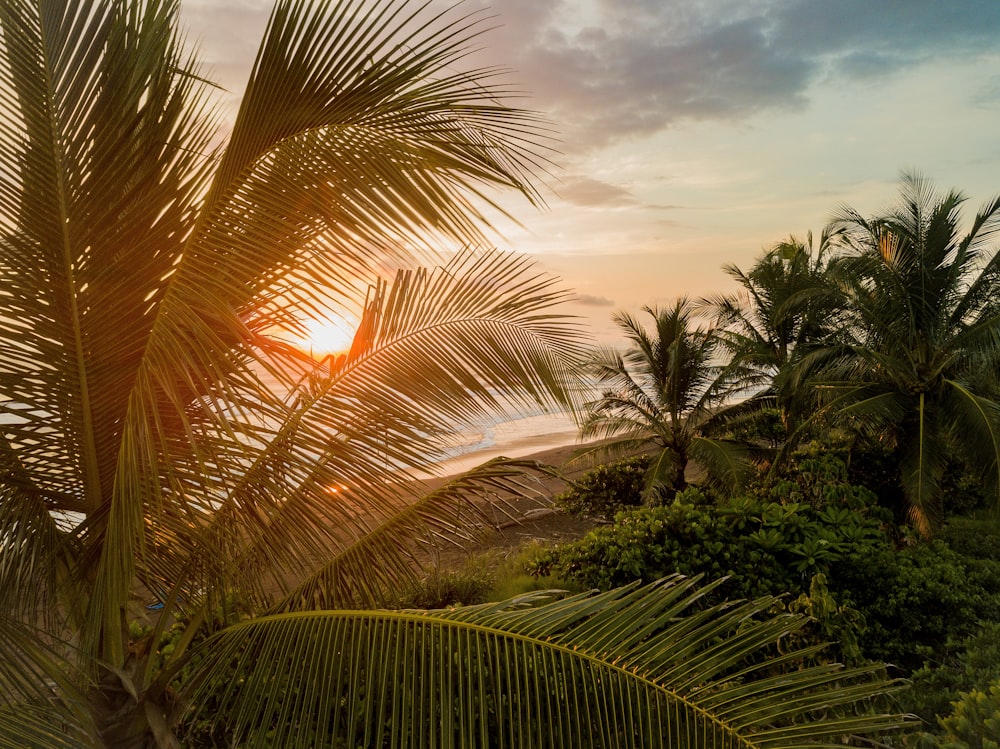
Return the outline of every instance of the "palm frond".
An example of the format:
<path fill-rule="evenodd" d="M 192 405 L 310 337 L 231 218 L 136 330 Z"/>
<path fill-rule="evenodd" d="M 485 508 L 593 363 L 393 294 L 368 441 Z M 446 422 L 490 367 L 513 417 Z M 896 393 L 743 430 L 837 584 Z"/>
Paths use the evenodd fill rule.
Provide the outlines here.
<path fill-rule="evenodd" d="M 752 472 L 752 467 L 747 446 L 734 440 L 695 436 L 691 440 L 690 452 L 692 459 L 705 467 L 708 473 L 709 481 L 732 491 L 745 484 Z"/>
<path fill-rule="evenodd" d="M 232 472 L 209 493 L 195 492 L 190 500 L 180 492 L 172 500 L 181 511 L 158 516 L 160 537 L 154 566 L 140 568 L 151 589 L 168 588 L 178 574 L 190 577 L 192 590 L 207 586 L 201 574 L 210 575 L 214 584 L 227 587 L 263 565 L 274 572 L 310 570 L 320 560 L 342 553 L 414 503 L 408 483 L 417 470 L 428 470 L 446 454 L 461 426 L 515 411 L 530 414 L 576 408 L 575 362 L 581 334 L 573 323 L 547 308 L 564 297 L 551 278 L 535 272 L 528 261 L 503 252 L 469 252 L 459 253 L 449 265 L 431 271 L 401 272 L 391 286 L 380 284 L 371 299 L 350 354 L 331 368 L 329 361 L 288 398 L 287 411 L 275 410 L 267 425 L 261 423 L 261 406 L 247 402 L 248 417 L 229 411 L 226 415 L 233 435 L 218 430 L 210 419 L 202 427 L 192 420 L 198 439 L 178 442 L 170 464 L 175 485 L 195 486 L 203 466 L 197 457 L 181 451 L 188 445 L 234 453 L 225 465 Z"/>
<path fill-rule="evenodd" d="M 779 666 L 799 653 L 772 662 L 756 660 L 763 651 L 805 623 L 799 616 L 765 616 L 774 599 L 702 608 L 693 582 L 673 578 L 651 585 L 553 601 L 544 593 L 506 602 L 434 612 L 384 612 L 326 611 L 268 617 L 230 628 L 210 640 L 202 651 L 189 696 L 194 707 L 210 692 L 221 699 L 214 707 L 238 745 L 331 746 L 344 741 L 372 745 L 496 746 L 765 747 L 838 746 L 839 736 L 889 730 L 906 724 L 904 717 L 853 708 L 896 687 L 875 668 L 845 669 L 835 665 L 781 670 Z M 193 707 L 195 717 L 212 717 Z"/>
<path fill-rule="evenodd" d="M 5 617 L 0 617 L 0 747 L 73 747 L 97 745 L 97 730 L 88 713 L 85 688 L 81 688 L 81 678 L 66 663 L 66 651 L 71 647 L 65 643 L 47 644 L 48 635 Z"/>
<path fill-rule="evenodd" d="M 273 612 L 317 609 L 371 607 L 384 604 L 389 597 L 409 582 L 415 582 L 441 549 L 466 547 L 495 533 L 498 520 L 519 519 L 511 500 L 533 497 L 541 503 L 537 485 L 532 487 L 531 476 L 552 474 L 553 470 L 536 462 L 496 458 L 461 474 L 437 488 L 419 495 L 407 496 L 402 486 L 396 512 L 382 524 L 356 541 L 341 546 L 272 608 Z"/>

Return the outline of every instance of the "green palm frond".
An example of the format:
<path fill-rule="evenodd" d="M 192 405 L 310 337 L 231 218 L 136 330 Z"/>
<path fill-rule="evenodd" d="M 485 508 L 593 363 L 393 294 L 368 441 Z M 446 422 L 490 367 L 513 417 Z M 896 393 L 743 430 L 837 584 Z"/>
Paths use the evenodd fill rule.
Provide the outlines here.
<path fill-rule="evenodd" d="M 200 653 L 190 696 L 195 717 L 212 718 L 197 707 L 210 693 L 219 699 L 212 707 L 239 746 L 335 746 L 343 742 L 374 746 L 471 746 L 764 747 L 840 746 L 840 736 L 890 730 L 906 723 L 903 717 L 856 707 L 896 687 L 875 668 L 845 669 L 835 665 L 782 669 L 806 653 L 794 652 L 759 661 L 758 654 L 805 624 L 801 617 L 766 615 L 774 599 L 701 607 L 702 592 L 690 581 L 673 578 L 652 585 L 553 601 L 544 593 L 504 602 L 435 612 L 323 611 L 270 617 L 232 627 L 211 639 Z"/>
<path fill-rule="evenodd" d="M 86 692 L 78 675 L 65 665 L 65 652 L 72 648 L 66 643 L 47 644 L 48 634 L 0 617 L 0 747 L 36 747 L 45 748 L 88 746 L 96 743 L 97 729 L 88 715 Z"/>
<path fill-rule="evenodd" d="M 517 513 L 508 501 L 520 498 L 538 497 L 538 487 L 531 484 L 531 475 L 550 475 L 553 470 L 535 462 L 497 458 L 461 474 L 435 489 L 416 496 L 414 487 L 400 487 L 399 508 L 392 516 L 357 541 L 343 544 L 271 609 L 282 612 L 307 609 L 369 607 L 384 605 L 388 595 L 417 580 L 426 567 L 435 563 L 435 557 L 441 549 L 465 548 L 492 535 L 499 519 L 517 519 Z"/>
<path fill-rule="evenodd" d="M 699 436 L 692 437 L 690 450 L 692 459 L 705 466 L 710 480 L 727 489 L 732 491 L 745 484 L 751 473 L 750 453 L 746 445 L 732 440 Z"/>

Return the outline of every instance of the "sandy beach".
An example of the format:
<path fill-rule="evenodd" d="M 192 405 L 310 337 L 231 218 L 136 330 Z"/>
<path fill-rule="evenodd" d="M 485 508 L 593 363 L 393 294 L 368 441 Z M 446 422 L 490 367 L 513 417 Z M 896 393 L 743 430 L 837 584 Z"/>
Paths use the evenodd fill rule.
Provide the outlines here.
<path fill-rule="evenodd" d="M 438 564 L 445 568 L 467 562 L 469 558 L 485 551 L 513 552 L 524 544 L 533 542 L 556 543 L 578 539 L 599 523 L 593 520 L 574 517 L 555 510 L 552 500 L 567 488 L 569 482 L 586 472 L 592 465 L 586 460 L 570 464 L 570 460 L 593 445 L 578 442 L 576 429 L 521 436 L 509 443 L 471 452 L 439 465 L 448 473 L 423 481 L 428 488 L 439 485 L 455 475 L 498 456 L 536 461 L 559 470 L 563 477 L 535 474 L 527 483 L 532 496 L 521 499 L 504 499 L 504 508 L 494 513 L 496 533 L 488 540 L 464 549 L 439 550 Z"/>

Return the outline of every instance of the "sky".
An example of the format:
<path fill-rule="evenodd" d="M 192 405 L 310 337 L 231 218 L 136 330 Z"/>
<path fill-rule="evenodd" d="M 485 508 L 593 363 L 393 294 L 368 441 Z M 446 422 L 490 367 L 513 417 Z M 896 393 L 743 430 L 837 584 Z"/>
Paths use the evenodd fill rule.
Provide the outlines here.
<path fill-rule="evenodd" d="M 528 98 L 521 103 L 546 115 L 560 136 L 558 167 L 549 180 L 542 212 L 522 201 L 507 204 L 521 225 L 504 226 L 497 246 L 530 254 L 578 295 L 566 311 L 584 317 L 599 342 L 616 342 L 612 312 L 667 305 L 683 294 L 696 299 L 733 288 L 722 264 L 748 268 L 764 249 L 789 236 L 817 235 L 840 206 L 849 205 L 870 216 L 892 202 L 902 170 L 919 171 L 943 190 L 957 188 L 968 196 L 968 215 L 1000 191 L 1000 0 L 490 0 L 465 0 L 466 10 L 488 9 L 494 28 L 482 38 L 476 64 L 502 64 Z M 271 7 L 269 0 L 181 0 L 181 17 L 211 76 L 235 96 L 242 90 Z"/>

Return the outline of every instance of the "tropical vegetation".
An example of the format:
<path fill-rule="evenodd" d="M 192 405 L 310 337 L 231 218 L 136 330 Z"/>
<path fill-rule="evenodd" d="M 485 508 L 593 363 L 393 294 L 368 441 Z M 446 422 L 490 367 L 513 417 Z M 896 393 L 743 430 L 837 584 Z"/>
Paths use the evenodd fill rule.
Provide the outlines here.
<path fill-rule="evenodd" d="M 483 19 L 396 0 L 278 0 L 228 139 L 221 139 L 210 87 L 177 27 L 177 0 L 1 0 L 0 5 L 0 421 L 0 745 L 21 747 L 332 746 L 523 746 L 819 746 L 900 725 L 898 714 L 868 704 L 896 687 L 877 663 L 850 669 L 808 659 L 818 648 L 783 648 L 806 618 L 776 611 L 774 598 L 708 604 L 694 582 L 671 578 L 642 587 L 555 599 L 550 593 L 447 611 L 375 611 L 418 575 L 432 545 L 474 535 L 486 501 L 518 488 L 526 464 L 491 462 L 429 492 L 411 479 L 444 455 L 459 424 L 502 409 L 571 408 L 580 331 L 550 308 L 566 295 L 523 259 L 483 248 L 492 191 L 511 188 L 533 202 L 549 154 L 544 127 L 533 113 L 514 108 L 498 71 L 462 67 Z M 285 341 L 315 318 L 360 308 L 361 326 L 348 353 L 318 362 Z M 376 279 L 392 267 L 402 267 L 391 282 Z"/>
<path fill-rule="evenodd" d="M 788 611 L 807 612 L 812 622 L 803 637 L 837 642 L 832 656 L 846 663 L 884 662 L 912 685 L 895 704 L 921 718 L 922 726 L 906 735 L 861 739 L 857 745 L 962 749 L 998 745 L 996 639 L 1000 628 L 1000 556 L 995 513 L 1000 503 L 1000 389 L 998 385 L 1000 326 L 997 229 L 1000 198 L 991 199 L 972 217 L 963 217 L 964 196 L 955 190 L 940 193 L 920 174 L 903 173 L 896 203 L 869 219 L 849 207 L 836 213 L 814 252 L 811 241 L 786 240 L 765 251 L 749 270 L 725 266 L 737 290 L 701 300 L 698 308 L 715 322 L 699 334 L 714 354 L 699 363 L 704 391 L 714 393 L 712 415 L 699 423 L 716 438 L 743 442 L 758 468 L 742 486 L 725 490 L 703 482 L 679 492 L 668 502 L 645 506 L 630 463 L 610 463 L 575 483 L 561 503 L 571 511 L 598 514 L 607 521 L 576 542 L 534 551 L 521 562 L 524 569 L 571 586 L 609 589 L 634 580 L 654 580 L 673 573 L 727 580 L 714 595 L 744 597 L 789 593 Z M 622 377 L 603 399 L 589 404 L 592 422 L 605 418 L 608 403 L 633 399 L 634 388 Z"/>
<path fill-rule="evenodd" d="M 649 451 L 652 455 L 645 482 L 649 493 L 675 493 L 687 487 L 686 472 L 691 458 L 707 468 L 713 481 L 732 487 L 740 482 L 747 468 L 744 454 L 732 440 L 712 436 L 710 426 L 715 409 L 726 395 L 715 360 L 720 340 L 711 329 L 695 326 L 693 304 L 682 298 L 669 308 L 643 308 L 652 321 L 652 329 L 647 329 L 639 319 L 624 311 L 613 318 L 630 347 L 623 353 L 611 348 L 597 350 L 587 365 L 587 372 L 595 378 L 601 390 L 600 398 L 586 404 L 587 413 L 581 427 L 581 438 L 598 443 L 589 454 L 619 457 L 640 451 Z"/>
<path fill-rule="evenodd" d="M 732 264 L 723 265 L 723 271 L 736 282 L 737 290 L 702 299 L 700 307 L 716 321 L 715 332 L 725 365 L 726 396 L 730 400 L 745 399 L 737 408 L 731 401 L 728 409 L 730 422 L 749 421 L 760 430 L 769 410 L 776 409 L 783 428 L 775 435 L 780 443 L 792 436 L 809 407 L 808 388 L 800 387 L 792 378 L 792 365 L 831 337 L 841 325 L 840 300 L 826 282 L 834 236 L 825 230 L 816 249 L 811 232 L 805 241 L 790 237 L 766 251 L 747 272 Z"/>
<path fill-rule="evenodd" d="M 949 456 L 960 456 L 967 472 L 994 496 L 1000 497 L 1000 401 L 995 367 L 1000 359 L 1000 315 L 996 291 L 1000 260 L 994 240 L 1000 223 L 1000 197 L 987 203 L 963 230 L 961 208 L 966 198 L 956 191 L 938 195 L 927 179 L 911 174 L 904 176 L 897 205 L 870 220 L 847 208 L 837 218 L 839 259 L 829 275 L 834 288 L 840 293 L 846 314 L 842 335 L 829 341 L 816 356 L 811 377 L 824 410 L 871 433 L 897 455 L 900 481 L 911 508 L 913 523 L 928 536 L 943 517 L 942 483 Z"/>

